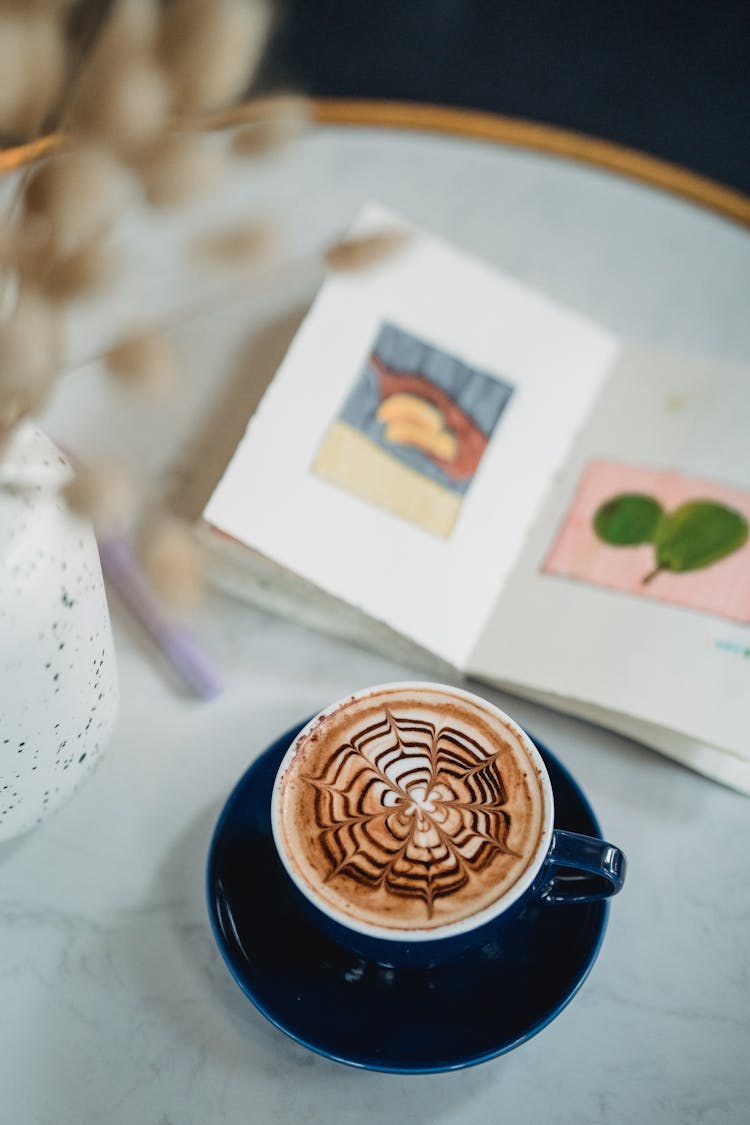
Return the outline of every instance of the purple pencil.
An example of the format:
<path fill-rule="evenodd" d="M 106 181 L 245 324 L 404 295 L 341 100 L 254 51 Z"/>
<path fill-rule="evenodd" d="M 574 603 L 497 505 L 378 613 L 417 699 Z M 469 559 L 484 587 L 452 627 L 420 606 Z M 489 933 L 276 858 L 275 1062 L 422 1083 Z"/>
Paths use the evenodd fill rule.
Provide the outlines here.
<path fill-rule="evenodd" d="M 122 537 L 113 537 L 99 541 L 99 552 L 103 572 L 128 607 L 194 694 L 203 699 L 213 698 L 221 694 L 224 686 L 211 660 L 188 630 L 174 621 L 166 614 L 141 568 L 127 540 Z"/>

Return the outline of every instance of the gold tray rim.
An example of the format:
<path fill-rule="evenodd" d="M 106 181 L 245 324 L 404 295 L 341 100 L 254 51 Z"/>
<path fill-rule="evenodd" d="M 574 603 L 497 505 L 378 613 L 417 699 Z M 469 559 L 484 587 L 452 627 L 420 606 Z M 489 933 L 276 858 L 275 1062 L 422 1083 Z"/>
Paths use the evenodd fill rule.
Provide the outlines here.
<path fill-rule="evenodd" d="M 690 170 L 638 150 L 572 130 L 524 119 L 478 110 L 404 101 L 336 98 L 310 98 L 313 119 L 320 124 L 346 126 L 404 129 L 453 135 L 521 148 L 587 164 L 639 182 L 697 204 L 746 228 L 750 227 L 750 196 Z M 52 149 L 60 140 L 59 134 L 51 134 L 29 143 L 0 151 L 0 175 L 34 161 Z M 202 123 L 206 129 L 230 128 L 258 116 L 266 99 L 259 98 L 202 118 Z"/>

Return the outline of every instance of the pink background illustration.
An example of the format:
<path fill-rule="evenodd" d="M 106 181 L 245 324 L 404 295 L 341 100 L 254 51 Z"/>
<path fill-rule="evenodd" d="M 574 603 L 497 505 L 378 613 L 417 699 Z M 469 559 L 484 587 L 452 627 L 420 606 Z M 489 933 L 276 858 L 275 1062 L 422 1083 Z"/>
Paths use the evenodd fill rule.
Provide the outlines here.
<path fill-rule="evenodd" d="M 655 566 L 654 546 L 615 547 L 602 542 L 593 531 L 593 517 L 599 506 L 619 493 L 635 492 L 653 495 L 667 512 L 690 500 L 712 499 L 738 510 L 750 521 L 750 491 L 688 477 L 677 472 L 653 470 L 606 462 L 592 462 L 585 470 L 570 508 L 543 568 L 546 573 L 561 575 L 654 600 L 672 603 L 744 623 L 750 623 L 750 540 L 739 550 L 706 568 L 677 574 L 661 572 L 646 586 L 641 581 Z"/>

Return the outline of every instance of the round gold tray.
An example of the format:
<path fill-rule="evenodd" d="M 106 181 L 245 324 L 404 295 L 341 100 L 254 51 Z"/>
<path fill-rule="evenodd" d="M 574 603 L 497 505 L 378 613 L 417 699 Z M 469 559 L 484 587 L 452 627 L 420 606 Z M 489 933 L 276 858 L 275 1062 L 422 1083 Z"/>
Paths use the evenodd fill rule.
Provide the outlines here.
<path fill-rule="evenodd" d="M 528 149 L 596 166 L 672 193 L 716 212 L 744 226 L 750 227 L 750 196 L 674 164 L 618 144 L 554 126 L 482 111 L 396 101 L 319 98 L 312 101 L 314 119 L 321 123 L 329 124 L 418 130 L 456 135 Z M 50 136 L 0 153 L 0 173 L 11 170 L 40 156 L 55 144 L 56 137 Z M 256 102 L 238 106 L 206 119 L 207 128 L 221 128 L 239 124 L 247 117 L 258 114 Z"/>

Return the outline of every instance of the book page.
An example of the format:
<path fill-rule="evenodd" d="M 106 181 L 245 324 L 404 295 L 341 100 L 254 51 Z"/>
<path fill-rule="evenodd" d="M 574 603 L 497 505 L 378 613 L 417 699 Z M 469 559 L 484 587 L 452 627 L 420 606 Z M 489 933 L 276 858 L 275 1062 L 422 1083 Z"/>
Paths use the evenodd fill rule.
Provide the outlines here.
<path fill-rule="evenodd" d="M 561 479 L 549 499 L 470 659 L 470 669 L 477 675 L 567 697 L 679 733 L 747 760 L 750 756 L 750 454 L 750 370 L 672 354 L 624 351 Z"/>
<path fill-rule="evenodd" d="M 384 263 L 357 274 L 334 274 L 321 289 L 203 515 L 210 524 L 457 666 L 464 666 L 545 493 L 603 383 L 618 346 L 608 334 L 430 235 L 412 229 L 407 244 Z M 401 221 L 371 205 L 356 225 L 357 233 L 390 228 Z"/>

